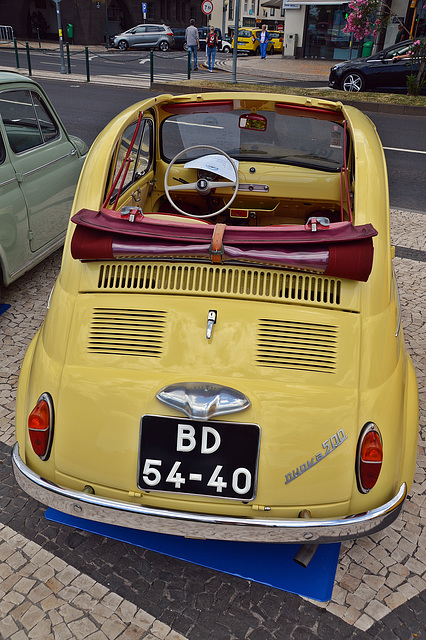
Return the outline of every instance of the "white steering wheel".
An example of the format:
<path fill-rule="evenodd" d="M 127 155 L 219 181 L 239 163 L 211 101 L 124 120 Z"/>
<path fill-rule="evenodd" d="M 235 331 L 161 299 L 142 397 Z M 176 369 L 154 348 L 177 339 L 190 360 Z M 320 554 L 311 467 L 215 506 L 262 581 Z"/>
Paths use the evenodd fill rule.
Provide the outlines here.
<path fill-rule="evenodd" d="M 215 147 L 208 145 L 196 145 L 187 148 L 178 153 L 171 161 L 166 172 L 164 180 L 164 187 L 167 198 L 170 203 L 179 213 L 192 218 L 209 218 L 218 215 L 227 209 L 236 197 L 238 191 L 239 185 L 238 169 L 234 160 L 223 151 Z M 235 176 L 235 180 L 226 182 L 220 181 L 210 181 L 204 178 L 197 179 L 197 182 L 177 185 L 173 186 L 168 186 L 168 177 L 171 169 L 180 157 L 188 153 L 198 149 L 210 149 L 223 156 L 229 161 L 233 169 Z M 221 188 L 228 188 L 234 186 L 234 193 L 226 204 L 220 209 L 214 212 L 204 215 L 195 215 L 184 211 L 175 204 L 170 196 L 170 192 L 176 191 L 195 190 L 202 196 L 208 196 L 212 189 Z"/>

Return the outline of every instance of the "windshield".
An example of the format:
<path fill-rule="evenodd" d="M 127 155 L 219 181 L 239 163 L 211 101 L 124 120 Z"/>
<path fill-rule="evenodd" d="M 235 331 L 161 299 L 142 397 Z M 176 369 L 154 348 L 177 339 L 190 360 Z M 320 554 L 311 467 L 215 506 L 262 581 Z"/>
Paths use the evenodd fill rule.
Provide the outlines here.
<path fill-rule="evenodd" d="M 230 112 L 200 113 L 184 113 L 171 116 L 164 121 L 161 130 L 161 143 L 162 157 L 169 161 L 186 148 L 197 145 L 205 145 L 217 147 L 235 159 L 241 161 L 263 162 L 295 165 L 330 171 L 339 171 L 343 164 L 343 142 L 344 130 L 341 124 L 325 120 L 280 114 L 275 112 L 258 110 L 256 114 L 266 119 L 266 130 L 260 130 L 240 127 L 247 110 L 237 109 Z M 182 155 L 178 162 L 184 163 L 199 156 L 199 150 Z"/>

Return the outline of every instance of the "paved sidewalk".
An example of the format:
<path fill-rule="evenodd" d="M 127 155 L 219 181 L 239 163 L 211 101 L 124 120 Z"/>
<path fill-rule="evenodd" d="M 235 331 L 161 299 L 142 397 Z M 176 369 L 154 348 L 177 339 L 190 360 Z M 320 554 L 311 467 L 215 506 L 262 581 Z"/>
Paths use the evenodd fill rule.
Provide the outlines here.
<path fill-rule="evenodd" d="M 252 56 L 240 55 L 237 59 L 237 63 L 238 73 L 244 73 L 264 76 L 272 79 L 283 80 L 324 81 L 324 86 L 327 86 L 330 69 L 334 61 L 326 60 L 296 59 L 283 58 L 281 55 L 271 55 L 262 60 L 259 56 Z M 224 68 L 231 72 L 233 62 L 231 57 L 219 61 L 218 68 Z"/>
<path fill-rule="evenodd" d="M 396 246 L 395 268 L 400 289 L 403 326 L 408 349 L 416 367 L 420 391 L 420 416 L 419 453 L 414 484 L 400 518 L 388 528 L 378 534 L 342 545 L 333 593 L 330 601 L 322 604 L 244 580 L 45 521 L 43 507 L 23 493 L 16 485 L 10 466 L 10 449 L 14 441 L 14 413 L 17 381 L 21 362 L 28 345 L 44 318 L 48 296 L 60 266 L 61 251 L 56 253 L 2 292 L 2 302 L 12 305 L 0 318 L 0 341 L 2 348 L 0 367 L 0 561 L 0 640 L 256 640 L 426 640 L 426 634 L 426 361 L 424 349 L 426 342 L 426 280 L 424 276 L 426 256 L 424 235 L 417 232 L 424 227 L 425 214 L 394 210 L 391 214 L 392 241 Z"/>

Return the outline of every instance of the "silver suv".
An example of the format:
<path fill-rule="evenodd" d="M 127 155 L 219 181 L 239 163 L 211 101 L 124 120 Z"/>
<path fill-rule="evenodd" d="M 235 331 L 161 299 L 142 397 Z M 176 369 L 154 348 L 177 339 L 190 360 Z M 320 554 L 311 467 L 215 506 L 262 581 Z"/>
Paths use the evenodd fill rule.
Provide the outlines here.
<path fill-rule="evenodd" d="M 132 28 L 120 34 L 114 36 L 113 41 L 113 46 L 123 51 L 132 48 L 157 48 L 161 51 L 167 51 L 172 47 L 174 42 L 173 33 L 170 27 L 164 25 L 148 24 L 143 24 Z"/>

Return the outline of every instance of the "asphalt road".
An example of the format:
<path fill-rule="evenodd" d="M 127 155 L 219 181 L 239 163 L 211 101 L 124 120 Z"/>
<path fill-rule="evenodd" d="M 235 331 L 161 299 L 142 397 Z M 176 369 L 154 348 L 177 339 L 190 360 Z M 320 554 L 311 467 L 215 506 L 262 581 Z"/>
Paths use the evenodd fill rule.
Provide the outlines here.
<path fill-rule="evenodd" d="M 385 149 L 389 177 L 390 207 L 406 210 L 420 211 L 426 213 L 426 207 L 424 193 L 424 183 L 426 171 L 426 118 L 422 117 L 385 114 L 365 111 L 375 124 Z M 116 115 L 128 106 L 152 95 L 152 92 L 124 87 L 106 86 L 84 83 L 74 83 L 49 80 L 39 80 L 51 99 L 69 132 L 78 136 L 90 145 L 102 129 Z"/>

